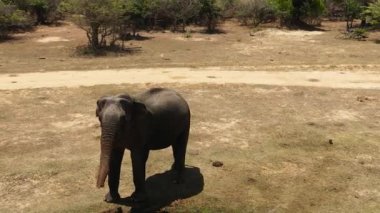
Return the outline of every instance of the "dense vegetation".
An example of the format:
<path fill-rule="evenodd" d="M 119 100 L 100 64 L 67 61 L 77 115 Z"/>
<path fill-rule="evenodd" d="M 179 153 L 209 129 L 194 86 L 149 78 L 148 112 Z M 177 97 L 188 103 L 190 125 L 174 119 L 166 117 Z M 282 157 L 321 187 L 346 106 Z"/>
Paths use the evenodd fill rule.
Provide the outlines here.
<path fill-rule="evenodd" d="M 21 29 L 39 24 L 50 24 L 64 18 L 71 20 L 87 32 L 90 47 L 97 49 L 107 46 L 114 46 L 117 41 L 138 36 L 137 31 L 142 30 L 169 29 L 173 31 L 186 31 L 186 25 L 193 24 L 204 26 L 207 33 L 216 32 L 219 21 L 229 18 L 237 18 L 243 25 L 256 26 L 265 22 L 276 22 L 281 25 L 292 26 L 301 24 L 312 25 L 319 25 L 322 16 L 335 19 L 347 20 L 347 31 L 352 30 L 354 19 L 361 19 L 363 27 L 369 24 L 376 25 L 380 20 L 380 0 L 0 0 L 0 36 L 5 37 L 15 29 Z"/>

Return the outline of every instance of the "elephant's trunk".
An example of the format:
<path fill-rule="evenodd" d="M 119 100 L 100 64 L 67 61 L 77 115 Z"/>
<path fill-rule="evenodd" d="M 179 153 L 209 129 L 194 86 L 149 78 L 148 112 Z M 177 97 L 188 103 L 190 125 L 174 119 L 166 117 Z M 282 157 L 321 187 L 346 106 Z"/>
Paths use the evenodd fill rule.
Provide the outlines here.
<path fill-rule="evenodd" d="M 109 172 L 111 154 L 113 145 L 115 139 L 115 135 L 117 130 L 117 125 L 114 123 L 107 122 L 103 122 L 102 124 L 101 143 L 101 147 L 100 164 L 98 172 L 97 181 L 97 186 L 98 188 L 103 187 L 107 176 Z"/>

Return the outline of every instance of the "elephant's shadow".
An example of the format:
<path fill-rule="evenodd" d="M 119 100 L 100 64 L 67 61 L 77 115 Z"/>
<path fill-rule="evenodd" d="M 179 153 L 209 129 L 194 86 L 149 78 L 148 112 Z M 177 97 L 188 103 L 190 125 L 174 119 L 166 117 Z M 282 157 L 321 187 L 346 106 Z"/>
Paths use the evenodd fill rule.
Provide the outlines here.
<path fill-rule="evenodd" d="M 128 202 L 128 198 L 122 198 L 119 204 L 131 206 L 131 212 L 152 212 L 157 211 L 166 206 L 170 205 L 175 200 L 188 198 L 196 195 L 203 191 L 204 184 L 204 180 L 199 168 L 195 167 L 186 167 L 184 173 L 184 182 L 180 184 L 173 183 L 173 176 L 172 171 L 166 171 L 163 173 L 156 174 L 146 179 L 146 186 L 148 197 L 148 201 L 138 204 L 132 204 Z"/>

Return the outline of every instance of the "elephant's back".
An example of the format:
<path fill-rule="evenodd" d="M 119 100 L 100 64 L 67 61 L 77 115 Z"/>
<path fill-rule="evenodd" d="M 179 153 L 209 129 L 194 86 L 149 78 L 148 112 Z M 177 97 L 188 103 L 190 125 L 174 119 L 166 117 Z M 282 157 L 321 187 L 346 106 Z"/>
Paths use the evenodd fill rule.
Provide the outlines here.
<path fill-rule="evenodd" d="M 150 129 L 151 129 L 150 136 L 154 138 L 154 141 L 158 142 L 158 144 L 167 143 L 167 144 L 163 146 L 167 146 L 175 142 L 179 135 L 185 131 L 189 129 L 190 123 L 190 110 L 188 105 L 184 98 L 180 94 L 173 90 L 162 88 L 153 88 L 141 94 L 139 98 L 146 106 L 151 113 L 152 114 L 151 118 Z M 163 147 L 157 147 L 158 149 Z M 156 141 L 160 140 L 161 142 Z"/>
<path fill-rule="evenodd" d="M 143 93 L 142 92 L 137 98 L 144 103 L 149 110 L 155 115 L 162 115 L 160 116 L 167 115 L 178 116 L 182 114 L 185 115 L 189 114 L 189 107 L 186 101 L 180 94 L 173 90 L 165 88 L 152 88 Z"/>

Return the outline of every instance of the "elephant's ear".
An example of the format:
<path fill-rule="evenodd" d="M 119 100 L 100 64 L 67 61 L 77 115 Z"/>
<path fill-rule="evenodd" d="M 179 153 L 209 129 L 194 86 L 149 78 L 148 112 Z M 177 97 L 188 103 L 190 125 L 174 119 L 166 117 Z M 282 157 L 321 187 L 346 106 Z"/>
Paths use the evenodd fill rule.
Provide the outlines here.
<path fill-rule="evenodd" d="M 106 97 L 103 97 L 97 100 L 96 116 L 99 117 L 101 111 L 104 106 L 106 101 Z"/>
<path fill-rule="evenodd" d="M 119 101 L 119 102 L 126 114 L 126 120 L 129 121 L 131 120 L 133 112 L 133 99 L 132 101 L 131 97 L 123 95 L 119 95 L 118 97 L 120 98 Z"/>
<path fill-rule="evenodd" d="M 145 104 L 138 101 L 134 101 L 133 106 L 133 113 L 135 117 L 139 118 L 144 117 L 149 114 L 149 113 L 148 109 L 147 109 Z"/>

